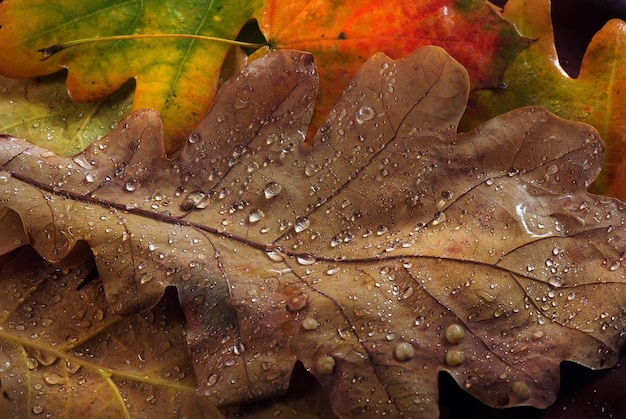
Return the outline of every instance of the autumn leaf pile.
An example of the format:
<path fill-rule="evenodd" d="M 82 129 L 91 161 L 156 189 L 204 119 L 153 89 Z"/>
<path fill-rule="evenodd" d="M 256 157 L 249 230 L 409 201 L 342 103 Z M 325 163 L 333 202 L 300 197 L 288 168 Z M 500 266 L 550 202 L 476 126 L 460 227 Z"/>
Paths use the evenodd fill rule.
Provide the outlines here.
<path fill-rule="evenodd" d="M 623 346 L 626 327 L 626 215 L 623 148 L 623 21 L 612 20 L 591 40 L 578 78 L 569 77 L 558 65 L 547 0 L 511 0 L 502 11 L 482 1 L 439 0 L 412 2 L 202 2 L 69 2 L 0 2 L 0 142 L 0 409 L 9 416 L 69 417 L 88 411 L 100 417 L 153 417 L 157 413 L 178 417 L 301 415 L 352 417 L 439 417 L 439 374 L 449 374 L 462 389 L 491 407 L 548 406 L 558 397 L 560 364 L 567 360 L 595 369 L 613 367 Z M 300 364 L 315 378 L 322 390 L 309 392 L 309 401 L 281 397 Z M 246 57 L 239 47 L 252 45 L 268 44 Z M 244 405 L 257 400 L 270 400 L 269 407 Z"/>

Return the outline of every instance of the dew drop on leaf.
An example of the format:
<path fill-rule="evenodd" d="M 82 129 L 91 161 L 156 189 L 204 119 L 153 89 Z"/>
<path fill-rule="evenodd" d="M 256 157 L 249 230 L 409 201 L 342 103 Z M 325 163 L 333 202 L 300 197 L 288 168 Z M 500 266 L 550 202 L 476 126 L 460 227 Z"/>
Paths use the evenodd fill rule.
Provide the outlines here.
<path fill-rule="evenodd" d="M 559 167 L 555 164 L 550 164 L 546 169 L 546 173 L 549 175 L 553 175 L 557 173 L 559 171 Z"/>
<path fill-rule="evenodd" d="M 462 351 L 454 349 L 451 349 L 446 352 L 445 356 L 445 360 L 446 364 L 452 367 L 455 367 L 460 365 L 464 363 L 465 361 L 465 355 Z"/>
<path fill-rule="evenodd" d="M 241 343 L 239 343 L 233 346 L 233 353 L 235 353 L 237 355 L 241 355 L 245 352 L 245 348 L 243 344 Z"/>
<path fill-rule="evenodd" d="M 59 384 L 65 382 L 65 378 L 55 373 L 44 373 L 43 376 L 44 381 L 48 384 L 53 385 Z"/>
<path fill-rule="evenodd" d="M 357 123 L 361 124 L 367 121 L 374 119 L 376 115 L 374 110 L 369 106 L 363 106 L 359 107 L 356 112 L 356 119 Z"/>
<path fill-rule="evenodd" d="M 460 325 L 456 324 L 452 324 L 447 327 L 445 334 L 446 339 L 449 343 L 453 344 L 457 344 L 461 342 L 465 335 L 464 329 Z"/>
<path fill-rule="evenodd" d="M 74 162 L 80 166 L 82 168 L 87 170 L 92 168 L 92 164 L 82 155 L 78 155 L 73 158 Z"/>
<path fill-rule="evenodd" d="M 270 199 L 278 195 L 282 191 L 282 187 L 279 183 L 275 182 L 270 182 L 265 186 L 264 191 L 264 195 L 266 199 Z"/>
<path fill-rule="evenodd" d="M 435 226 L 440 224 L 446 221 L 447 218 L 444 212 L 439 212 L 435 214 L 435 215 L 432 222 L 432 226 Z"/>
<path fill-rule="evenodd" d="M 551 286 L 556 287 L 560 287 L 563 285 L 563 281 L 562 277 L 558 276 L 553 276 L 549 278 L 548 282 Z"/>
<path fill-rule="evenodd" d="M 284 258 L 284 254 L 280 248 L 275 248 L 268 250 L 266 253 L 269 258 L 273 261 L 277 261 L 275 262 L 282 261 Z"/>
<path fill-rule="evenodd" d="M 317 360 L 316 365 L 316 373 L 323 375 L 330 375 L 334 373 L 336 362 L 334 358 L 326 355 L 327 356 L 322 356 Z"/>
<path fill-rule="evenodd" d="M 394 355 L 397 360 L 402 361 L 406 361 L 412 359 L 415 355 L 415 351 L 413 345 L 407 342 L 402 342 L 397 344 L 394 350 Z"/>
<path fill-rule="evenodd" d="M 142 274 L 140 280 L 140 284 L 143 285 L 151 281 L 153 277 L 150 273 L 147 272 Z"/>
<path fill-rule="evenodd" d="M 304 255 L 300 255 L 296 257 L 297 262 L 301 265 L 306 266 L 314 264 L 316 260 L 312 255 L 306 254 Z"/>
<path fill-rule="evenodd" d="M 188 142 L 191 144 L 197 143 L 200 139 L 201 138 L 199 133 L 192 133 L 188 138 Z"/>
<path fill-rule="evenodd" d="M 299 233 L 309 228 L 310 224 L 310 220 L 306 217 L 302 217 L 295 221 L 294 228 L 295 232 Z"/>
<path fill-rule="evenodd" d="M 512 386 L 512 390 L 514 395 L 515 395 L 518 400 L 523 401 L 528 400 L 530 397 L 530 392 L 531 394 L 530 387 L 525 382 L 519 381 L 515 381 Z"/>
<path fill-rule="evenodd" d="M 188 211 L 196 207 L 207 195 L 203 192 L 198 190 L 189 192 L 180 205 L 181 209 L 185 211 Z"/>
<path fill-rule="evenodd" d="M 129 192 L 132 192 L 136 190 L 138 185 L 138 183 L 136 179 L 131 179 L 127 181 L 125 185 L 125 190 Z"/>
<path fill-rule="evenodd" d="M 302 328 L 308 331 L 316 330 L 319 325 L 318 321 L 315 319 L 311 317 L 306 317 L 302 322 L 301 324 Z"/>
<path fill-rule="evenodd" d="M 265 215 L 263 211 L 259 209 L 257 209 L 250 212 L 248 219 L 249 222 L 251 223 L 255 223 L 261 220 L 264 216 Z"/>
<path fill-rule="evenodd" d="M 207 383 L 209 386 L 213 386 L 217 383 L 219 378 L 217 374 L 211 374 L 208 378 Z"/>
<path fill-rule="evenodd" d="M 301 310 L 306 307 L 308 298 L 309 297 L 305 294 L 300 294 L 290 298 L 287 302 L 287 310 L 290 311 L 297 311 Z"/>

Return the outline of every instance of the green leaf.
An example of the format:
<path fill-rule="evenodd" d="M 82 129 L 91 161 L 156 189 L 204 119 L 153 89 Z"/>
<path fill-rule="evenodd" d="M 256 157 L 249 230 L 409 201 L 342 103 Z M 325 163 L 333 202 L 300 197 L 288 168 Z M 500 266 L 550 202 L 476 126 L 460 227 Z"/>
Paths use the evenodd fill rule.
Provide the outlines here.
<path fill-rule="evenodd" d="M 222 0 L 192 0 L 181 2 L 153 0 L 141 1 L 102 0 L 83 2 L 68 0 L 39 0 L 26 2 L 0 2 L 0 73 L 10 77 L 33 77 L 68 68 L 67 89 L 73 99 L 79 102 L 98 100 L 113 93 L 131 78 L 135 78 L 137 84 L 133 108 L 155 108 L 160 112 L 164 121 L 164 129 L 169 151 L 178 148 L 189 132 L 208 109 L 218 85 L 220 70 L 230 45 L 221 42 L 182 38 L 161 37 L 91 43 L 67 49 L 44 61 L 39 50 L 57 44 L 87 38 L 121 35 L 189 34 L 234 39 L 243 25 L 261 5 L 261 0 L 232 1 Z"/>
<path fill-rule="evenodd" d="M 58 73 L 51 76 L 37 78 L 16 80 L 0 76 L 0 133 L 27 139 L 33 143 L 51 150 L 60 155 L 72 155 L 82 150 L 93 141 L 107 134 L 116 123 L 131 111 L 134 83 L 127 83 L 105 99 L 85 104 L 72 101 L 67 95 L 65 85 L 65 73 Z"/>

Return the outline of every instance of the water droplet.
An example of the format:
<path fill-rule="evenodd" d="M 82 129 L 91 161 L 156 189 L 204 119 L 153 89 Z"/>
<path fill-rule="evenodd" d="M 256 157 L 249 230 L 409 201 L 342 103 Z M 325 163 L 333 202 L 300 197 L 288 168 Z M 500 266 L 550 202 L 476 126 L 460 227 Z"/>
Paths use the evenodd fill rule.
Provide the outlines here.
<path fill-rule="evenodd" d="M 432 222 L 432 226 L 435 226 L 442 223 L 446 221 L 447 218 L 444 212 L 437 212 L 434 217 Z"/>
<path fill-rule="evenodd" d="M 265 215 L 263 211 L 259 209 L 257 209 L 250 212 L 248 219 L 250 223 L 255 223 L 261 220 L 264 216 Z"/>
<path fill-rule="evenodd" d="M 6 184 L 10 182 L 11 176 L 10 174 L 5 172 L 1 172 L 0 175 L 0 184 Z"/>
<path fill-rule="evenodd" d="M 256 162 L 249 162 L 246 167 L 248 173 L 251 173 L 259 169 L 259 164 Z"/>
<path fill-rule="evenodd" d="M 145 284 L 151 281 L 153 277 L 151 273 L 146 272 L 141 275 L 140 282 L 141 285 Z"/>
<path fill-rule="evenodd" d="M 316 373 L 323 375 L 329 375 L 333 374 L 335 370 L 336 362 L 333 357 L 329 356 L 321 356 L 316 363 Z"/>
<path fill-rule="evenodd" d="M 380 236 L 388 232 L 388 227 L 384 225 L 380 225 L 377 229 L 376 231 L 376 235 Z"/>
<path fill-rule="evenodd" d="M 26 364 L 28 368 L 32 370 L 38 367 L 39 363 L 35 358 L 28 357 L 26 360 Z"/>
<path fill-rule="evenodd" d="M 233 352 L 237 355 L 241 355 L 245 352 L 245 348 L 243 344 L 241 342 L 233 346 Z"/>
<path fill-rule="evenodd" d="M 273 144 L 278 138 L 278 137 L 276 134 L 272 133 L 273 134 L 269 134 L 266 138 L 266 144 L 269 145 Z"/>
<path fill-rule="evenodd" d="M 301 324 L 302 328 L 308 331 L 316 330 L 319 325 L 318 321 L 315 319 L 311 317 L 306 317 L 302 322 Z"/>
<path fill-rule="evenodd" d="M 92 169 L 92 164 L 82 155 L 78 155 L 73 158 L 74 162 L 80 166 L 82 168 L 88 170 L 88 169 Z"/>
<path fill-rule="evenodd" d="M 529 386 L 525 382 L 519 381 L 515 381 L 512 385 L 512 391 L 518 400 L 523 401 L 527 400 L 529 399 L 531 394 L 531 390 Z"/>
<path fill-rule="evenodd" d="M 297 311 L 302 310 L 305 306 L 306 308 L 308 298 L 307 294 L 302 293 L 297 295 L 290 298 L 287 302 L 287 310 L 290 311 Z"/>
<path fill-rule="evenodd" d="M 309 228 L 310 224 L 310 220 L 306 217 L 302 217 L 295 221 L 294 228 L 295 232 L 299 233 Z"/>
<path fill-rule="evenodd" d="M 42 406 L 38 405 L 34 405 L 32 408 L 32 412 L 37 415 L 41 414 L 44 410 Z"/>
<path fill-rule="evenodd" d="M 91 183 L 93 183 L 95 181 L 96 177 L 91 173 L 87 173 L 85 176 L 85 178 L 86 182 Z"/>
<path fill-rule="evenodd" d="M 561 287 L 563 284 L 563 279 L 559 276 L 552 276 L 548 281 L 549 284 L 554 287 Z"/>
<path fill-rule="evenodd" d="M 275 182 L 270 182 L 265 186 L 264 190 L 264 194 L 266 199 L 270 199 L 278 195 L 282 191 L 282 187 L 279 183 Z"/>
<path fill-rule="evenodd" d="M 445 357 L 445 361 L 448 366 L 454 367 L 458 366 L 464 363 L 465 361 L 465 355 L 462 351 L 454 349 L 453 349 L 446 351 Z"/>
<path fill-rule="evenodd" d="M 218 378 L 219 378 L 217 374 L 211 374 L 208 378 L 207 383 L 209 386 L 213 386 L 218 382 Z"/>
<path fill-rule="evenodd" d="M 402 299 L 406 299 L 410 297 L 414 294 L 414 288 L 411 286 L 409 286 L 403 293 L 401 297 Z"/>
<path fill-rule="evenodd" d="M 617 261 L 613 262 L 609 267 L 610 271 L 615 271 L 620 267 L 621 263 L 618 259 Z"/>
<path fill-rule="evenodd" d="M 197 207 L 197 205 L 205 199 L 206 195 L 204 192 L 196 190 L 189 192 L 183 200 L 180 206 L 183 211 L 188 211 L 193 209 Z"/>
<path fill-rule="evenodd" d="M 369 106 L 362 106 L 357 109 L 356 114 L 356 119 L 357 123 L 361 124 L 367 121 L 374 119 L 376 115 L 374 110 Z"/>
<path fill-rule="evenodd" d="M 519 174 L 519 169 L 518 169 L 515 167 L 511 167 L 508 171 L 508 176 L 512 176 L 511 177 L 516 175 Z"/>
<path fill-rule="evenodd" d="M 135 191 L 137 189 L 138 185 L 138 183 L 136 179 L 130 179 L 130 180 L 126 182 L 125 187 L 126 191 L 131 192 Z"/>
<path fill-rule="evenodd" d="M 395 346 L 394 355 L 397 360 L 402 361 L 406 361 L 412 359 L 415 355 L 415 349 L 410 343 L 406 342 L 402 342 Z"/>
<path fill-rule="evenodd" d="M 559 171 L 559 167 L 555 164 L 550 164 L 546 169 L 546 173 L 549 175 L 553 175 L 557 173 Z"/>
<path fill-rule="evenodd" d="M 452 324 L 447 327 L 445 334 L 446 339 L 449 343 L 454 344 L 458 344 L 464 339 L 465 333 L 463 327 L 457 324 Z"/>
<path fill-rule="evenodd" d="M 239 157 L 245 153 L 247 149 L 246 148 L 244 145 L 238 144 L 240 145 L 235 146 L 235 147 L 232 153 L 232 156 L 236 158 L 237 157 Z"/>
<path fill-rule="evenodd" d="M 315 263 L 316 262 L 315 258 L 312 255 L 306 254 L 302 255 L 300 255 L 296 257 L 297 262 L 302 265 L 305 266 L 311 265 Z"/>
<path fill-rule="evenodd" d="M 53 385 L 59 384 L 65 382 L 65 378 L 55 373 L 44 373 L 43 376 L 44 381 L 48 384 Z"/>
<path fill-rule="evenodd" d="M 188 140 L 189 143 L 193 144 L 199 141 L 201 137 L 199 133 L 191 133 L 193 134 L 189 135 Z"/>
<path fill-rule="evenodd" d="M 275 247 L 275 248 L 267 250 L 266 255 L 273 261 L 281 261 L 285 258 L 284 257 L 283 249 L 279 247 Z"/>

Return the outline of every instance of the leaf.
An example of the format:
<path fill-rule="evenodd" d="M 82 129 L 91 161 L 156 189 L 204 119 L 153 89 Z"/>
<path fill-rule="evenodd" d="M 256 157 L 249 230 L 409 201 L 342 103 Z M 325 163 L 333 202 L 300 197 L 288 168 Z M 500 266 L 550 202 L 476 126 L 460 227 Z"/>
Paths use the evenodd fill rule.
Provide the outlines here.
<path fill-rule="evenodd" d="M 115 91 L 131 78 L 135 78 L 137 85 L 133 105 L 134 109 L 157 108 L 163 117 L 168 150 L 176 150 L 208 108 L 217 89 L 221 65 L 229 49 L 228 44 L 190 39 L 160 38 L 98 43 L 74 47 L 53 56 L 48 61 L 41 61 L 42 55 L 38 50 L 55 44 L 87 38 L 131 34 L 191 34 L 233 39 L 260 4 L 257 0 L 235 2 L 218 0 L 214 1 L 190 0 L 183 3 L 155 0 L 136 2 L 100 0 L 87 2 L 38 0 L 27 2 L 0 2 L 1 27 L 0 32 L 0 72 L 6 76 L 20 78 L 49 74 L 68 67 L 67 88 L 73 100 L 84 102 L 102 99 Z"/>
<path fill-rule="evenodd" d="M 0 76 L 0 133 L 29 139 L 29 141 L 63 155 L 73 155 L 84 149 L 88 144 L 110 132 L 112 126 L 131 110 L 132 100 L 132 85 L 128 83 L 105 99 L 87 104 L 74 102 L 67 95 L 65 85 L 65 73 L 43 78 L 14 80 Z"/>
<path fill-rule="evenodd" d="M 156 417 L 167 411 L 174 417 L 220 417 L 220 412 L 195 393 L 195 376 L 187 354 L 184 336 L 184 320 L 175 298 L 167 297 L 151 310 L 124 318 L 113 313 L 104 298 L 100 282 L 96 281 L 80 287 L 94 264 L 90 263 L 69 271 L 63 271 L 46 263 L 29 248 L 25 247 L 16 251 L 10 259 L 0 262 L 0 386 L 2 392 L 2 412 L 5 417 L 44 416 L 72 417 L 88 412 L 95 417 Z"/>
<path fill-rule="evenodd" d="M 176 285 L 187 321 L 187 337 L 200 392 L 216 404 L 228 404 L 284 392 L 295 360 L 300 360 L 321 382 L 340 417 L 379 414 L 437 417 L 437 374 L 445 370 L 469 393 L 491 406 L 547 406 L 556 398 L 560 362 L 570 360 L 595 369 L 613 365 L 624 342 L 625 206 L 618 200 L 585 192 L 600 170 L 604 147 L 596 131 L 586 124 L 563 120 L 538 107 L 522 108 L 491 120 L 472 133 L 456 135 L 457 126 L 465 107 L 469 86 L 467 72 L 440 48 L 428 46 L 396 62 L 379 53 L 366 63 L 350 84 L 312 142 L 304 141 L 318 79 L 309 54 L 284 51 L 256 60 L 222 87 L 214 106 L 176 159 L 165 160 L 159 119 L 154 111 L 134 112 L 108 136 L 73 158 L 57 157 L 20 139 L 6 138 L 0 147 L 0 204 L 19 213 L 32 246 L 49 261 L 64 261 L 78 242 L 86 242 L 93 253 L 107 298 L 116 312 L 127 313 L 155 305 L 167 285 Z M 258 103 L 242 112 L 238 103 Z"/>
<path fill-rule="evenodd" d="M 488 119 L 503 112 L 527 105 L 541 105 L 562 117 L 586 122 L 596 127 L 607 143 L 607 158 L 603 174 L 594 186 L 595 190 L 626 200 L 626 162 L 623 158 L 624 152 L 624 127 L 626 123 L 626 102 L 622 97 L 626 87 L 626 56 L 622 53 L 626 47 L 626 24 L 620 20 L 611 20 L 594 36 L 583 59 L 580 74 L 575 79 L 568 76 L 559 63 L 555 45 L 550 13 L 550 2 L 546 0 L 510 0 L 506 5 L 503 16 L 514 23 L 524 36 L 536 39 L 535 43 L 521 53 L 504 74 L 505 89 L 476 91 L 471 94 L 469 107 L 461 126 L 461 130 L 468 130 Z"/>
<path fill-rule="evenodd" d="M 361 0 L 348 2 L 322 1 L 313 2 L 305 0 L 291 1 L 265 1 L 263 10 L 258 19 L 261 30 L 270 44 L 277 47 L 303 50 L 313 53 L 320 76 L 320 93 L 316 106 L 316 116 L 309 132 L 313 135 L 344 89 L 365 60 L 376 52 L 384 52 L 392 58 L 402 58 L 421 46 L 434 45 L 442 47 L 468 69 L 473 89 L 496 86 L 500 84 L 502 74 L 518 53 L 528 45 L 528 40 L 523 39 L 512 25 L 500 18 L 484 0 L 425 0 L 410 2 L 398 0 L 379 2 Z"/>
<path fill-rule="evenodd" d="M 474 88 L 497 85 L 505 68 L 527 43 L 508 22 L 504 21 L 482 0 L 434 0 L 407 4 L 400 2 L 375 3 L 369 0 L 348 3 L 326 2 L 264 2 L 256 0 L 235 2 L 190 0 L 186 2 L 151 1 L 147 3 L 103 2 L 80 4 L 65 0 L 47 1 L 24 3 L 5 2 L 0 5 L 0 53 L 4 59 L 0 63 L 0 72 L 11 77 L 31 77 L 69 68 L 67 88 L 73 99 L 82 102 L 100 99 L 112 93 L 131 77 L 138 81 L 133 108 L 157 108 L 163 119 L 167 152 L 176 151 L 210 106 L 218 85 L 220 69 L 228 51 L 228 44 L 205 40 L 167 38 L 167 35 L 203 35 L 233 40 L 247 20 L 257 17 L 268 40 L 276 47 L 303 49 L 314 53 L 321 75 L 321 94 L 318 104 L 319 110 L 309 133 L 313 133 L 363 61 L 376 51 L 382 51 L 397 59 L 422 46 L 430 44 L 444 46 L 469 69 Z M 119 40 L 76 46 L 54 55 L 48 61 L 41 61 L 40 49 L 65 42 L 126 34 L 155 35 L 154 39 Z"/>

